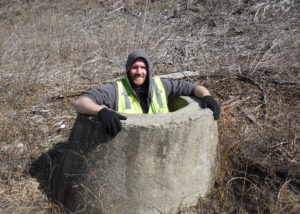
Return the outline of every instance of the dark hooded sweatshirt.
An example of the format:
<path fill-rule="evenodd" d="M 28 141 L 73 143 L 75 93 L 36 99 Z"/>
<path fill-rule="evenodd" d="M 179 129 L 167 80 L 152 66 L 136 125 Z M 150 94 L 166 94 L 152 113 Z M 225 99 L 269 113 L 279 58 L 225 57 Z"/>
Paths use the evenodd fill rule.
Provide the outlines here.
<path fill-rule="evenodd" d="M 128 56 L 125 68 L 125 75 L 132 90 L 135 95 L 139 101 L 144 113 L 148 113 L 150 104 L 151 104 L 153 92 L 152 89 L 153 80 L 152 79 L 152 65 L 149 57 L 144 50 L 136 50 L 131 53 Z M 110 82 L 96 89 L 94 89 L 83 95 L 89 98 L 99 105 L 106 105 L 107 107 L 116 111 L 118 110 L 118 88 L 116 82 Z M 167 99 L 168 103 L 174 99 L 180 96 L 194 96 L 193 92 L 196 84 L 182 80 L 174 80 L 162 78 L 162 82 L 165 89 Z M 141 58 L 145 60 L 147 68 L 147 77 L 146 81 L 143 86 L 139 89 L 135 89 L 129 77 L 129 73 L 131 66 L 137 58 Z"/>

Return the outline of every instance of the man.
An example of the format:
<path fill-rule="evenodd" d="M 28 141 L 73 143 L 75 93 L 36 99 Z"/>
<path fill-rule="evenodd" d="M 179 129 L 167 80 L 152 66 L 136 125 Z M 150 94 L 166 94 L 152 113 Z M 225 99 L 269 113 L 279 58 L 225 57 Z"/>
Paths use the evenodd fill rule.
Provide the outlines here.
<path fill-rule="evenodd" d="M 151 114 L 158 113 L 168 113 L 168 108 L 167 104 L 177 97 L 182 96 L 195 96 L 201 99 L 204 108 L 209 107 L 213 112 L 214 118 L 216 121 L 219 117 L 220 109 L 218 104 L 205 87 L 189 82 L 182 80 L 161 79 L 157 77 L 152 77 L 152 65 L 149 57 L 144 50 L 136 50 L 129 54 L 126 64 L 125 77 L 117 81 L 108 83 L 96 89 L 92 90 L 85 94 L 75 101 L 74 107 L 77 112 L 90 115 L 98 116 L 102 122 L 105 129 L 110 135 L 115 136 L 122 128 L 120 120 L 126 120 L 126 117 L 117 113 L 116 111 L 123 113 L 136 113 L 140 114 L 145 113 Z M 103 105 L 107 106 L 108 108 L 103 107 Z"/>

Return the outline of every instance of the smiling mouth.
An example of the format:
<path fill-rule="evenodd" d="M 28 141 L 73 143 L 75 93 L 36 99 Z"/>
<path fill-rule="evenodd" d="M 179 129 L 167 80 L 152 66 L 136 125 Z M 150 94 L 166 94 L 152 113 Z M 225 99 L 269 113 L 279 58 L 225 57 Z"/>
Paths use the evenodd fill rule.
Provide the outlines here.
<path fill-rule="evenodd" d="M 137 76 L 133 79 L 144 79 L 144 77 L 142 76 Z"/>

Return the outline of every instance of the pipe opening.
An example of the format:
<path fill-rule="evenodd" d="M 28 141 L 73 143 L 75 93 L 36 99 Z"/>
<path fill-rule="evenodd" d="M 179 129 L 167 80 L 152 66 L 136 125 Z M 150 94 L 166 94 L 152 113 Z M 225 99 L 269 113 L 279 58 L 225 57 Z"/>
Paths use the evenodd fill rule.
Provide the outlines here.
<path fill-rule="evenodd" d="M 175 99 L 170 103 L 169 102 L 168 107 L 170 112 L 174 112 L 178 110 L 187 106 L 188 104 L 188 102 L 184 99 L 181 97 L 179 97 Z"/>

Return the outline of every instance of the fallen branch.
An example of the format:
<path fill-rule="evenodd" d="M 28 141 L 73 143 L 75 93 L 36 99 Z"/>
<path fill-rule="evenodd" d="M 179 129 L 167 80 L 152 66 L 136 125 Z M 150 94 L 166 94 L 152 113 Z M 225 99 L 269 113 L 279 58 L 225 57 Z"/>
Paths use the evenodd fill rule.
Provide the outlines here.
<path fill-rule="evenodd" d="M 299 167 L 295 167 L 295 165 L 291 165 L 288 161 L 281 161 L 274 159 L 269 159 L 266 154 L 268 153 L 267 148 L 263 146 L 259 147 L 252 145 L 255 143 L 251 142 L 244 141 L 240 143 L 240 150 L 241 158 L 249 163 L 248 168 L 249 171 L 260 172 L 260 174 L 266 176 L 270 176 L 274 182 L 278 182 L 278 178 L 285 180 L 291 180 L 291 184 L 300 189 L 300 171 Z"/>
<path fill-rule="evenodd" d="M 258 83 L 250 77 L 247 75 L 243 75 L 239 74 L 238 75 L 237 74 L 238 80 L 245 81 L 257 87 L 261 92 L 262 97 L 261 101 L 263 102 L 264 114 L 265 117 L 269 116 L 268 115 L 267 103 L 268 101 L 266 93 L 263 87 Z"/>
<path fill-rule="evenodd" d="M 198 76 L 199 74 L 199 72 L 197 71 L 183 71 L 185 72 L 180 72 L 168 74 L 158 76 L 161 78 L 164 78 L 179 79 L 186 77 L 191 77 Z"/>
<path fill-rule="evenodd" d="M 64 94 L 61 94 L 54 96 L 51 97 L 51 100 L 59 99 L 63 99 L 72 97 L 76 97 L 80 96 L 88 91 L 83 90 L 81 91 L 77 91 L 71 92 L 67 94 L 63 95 Z"/>

